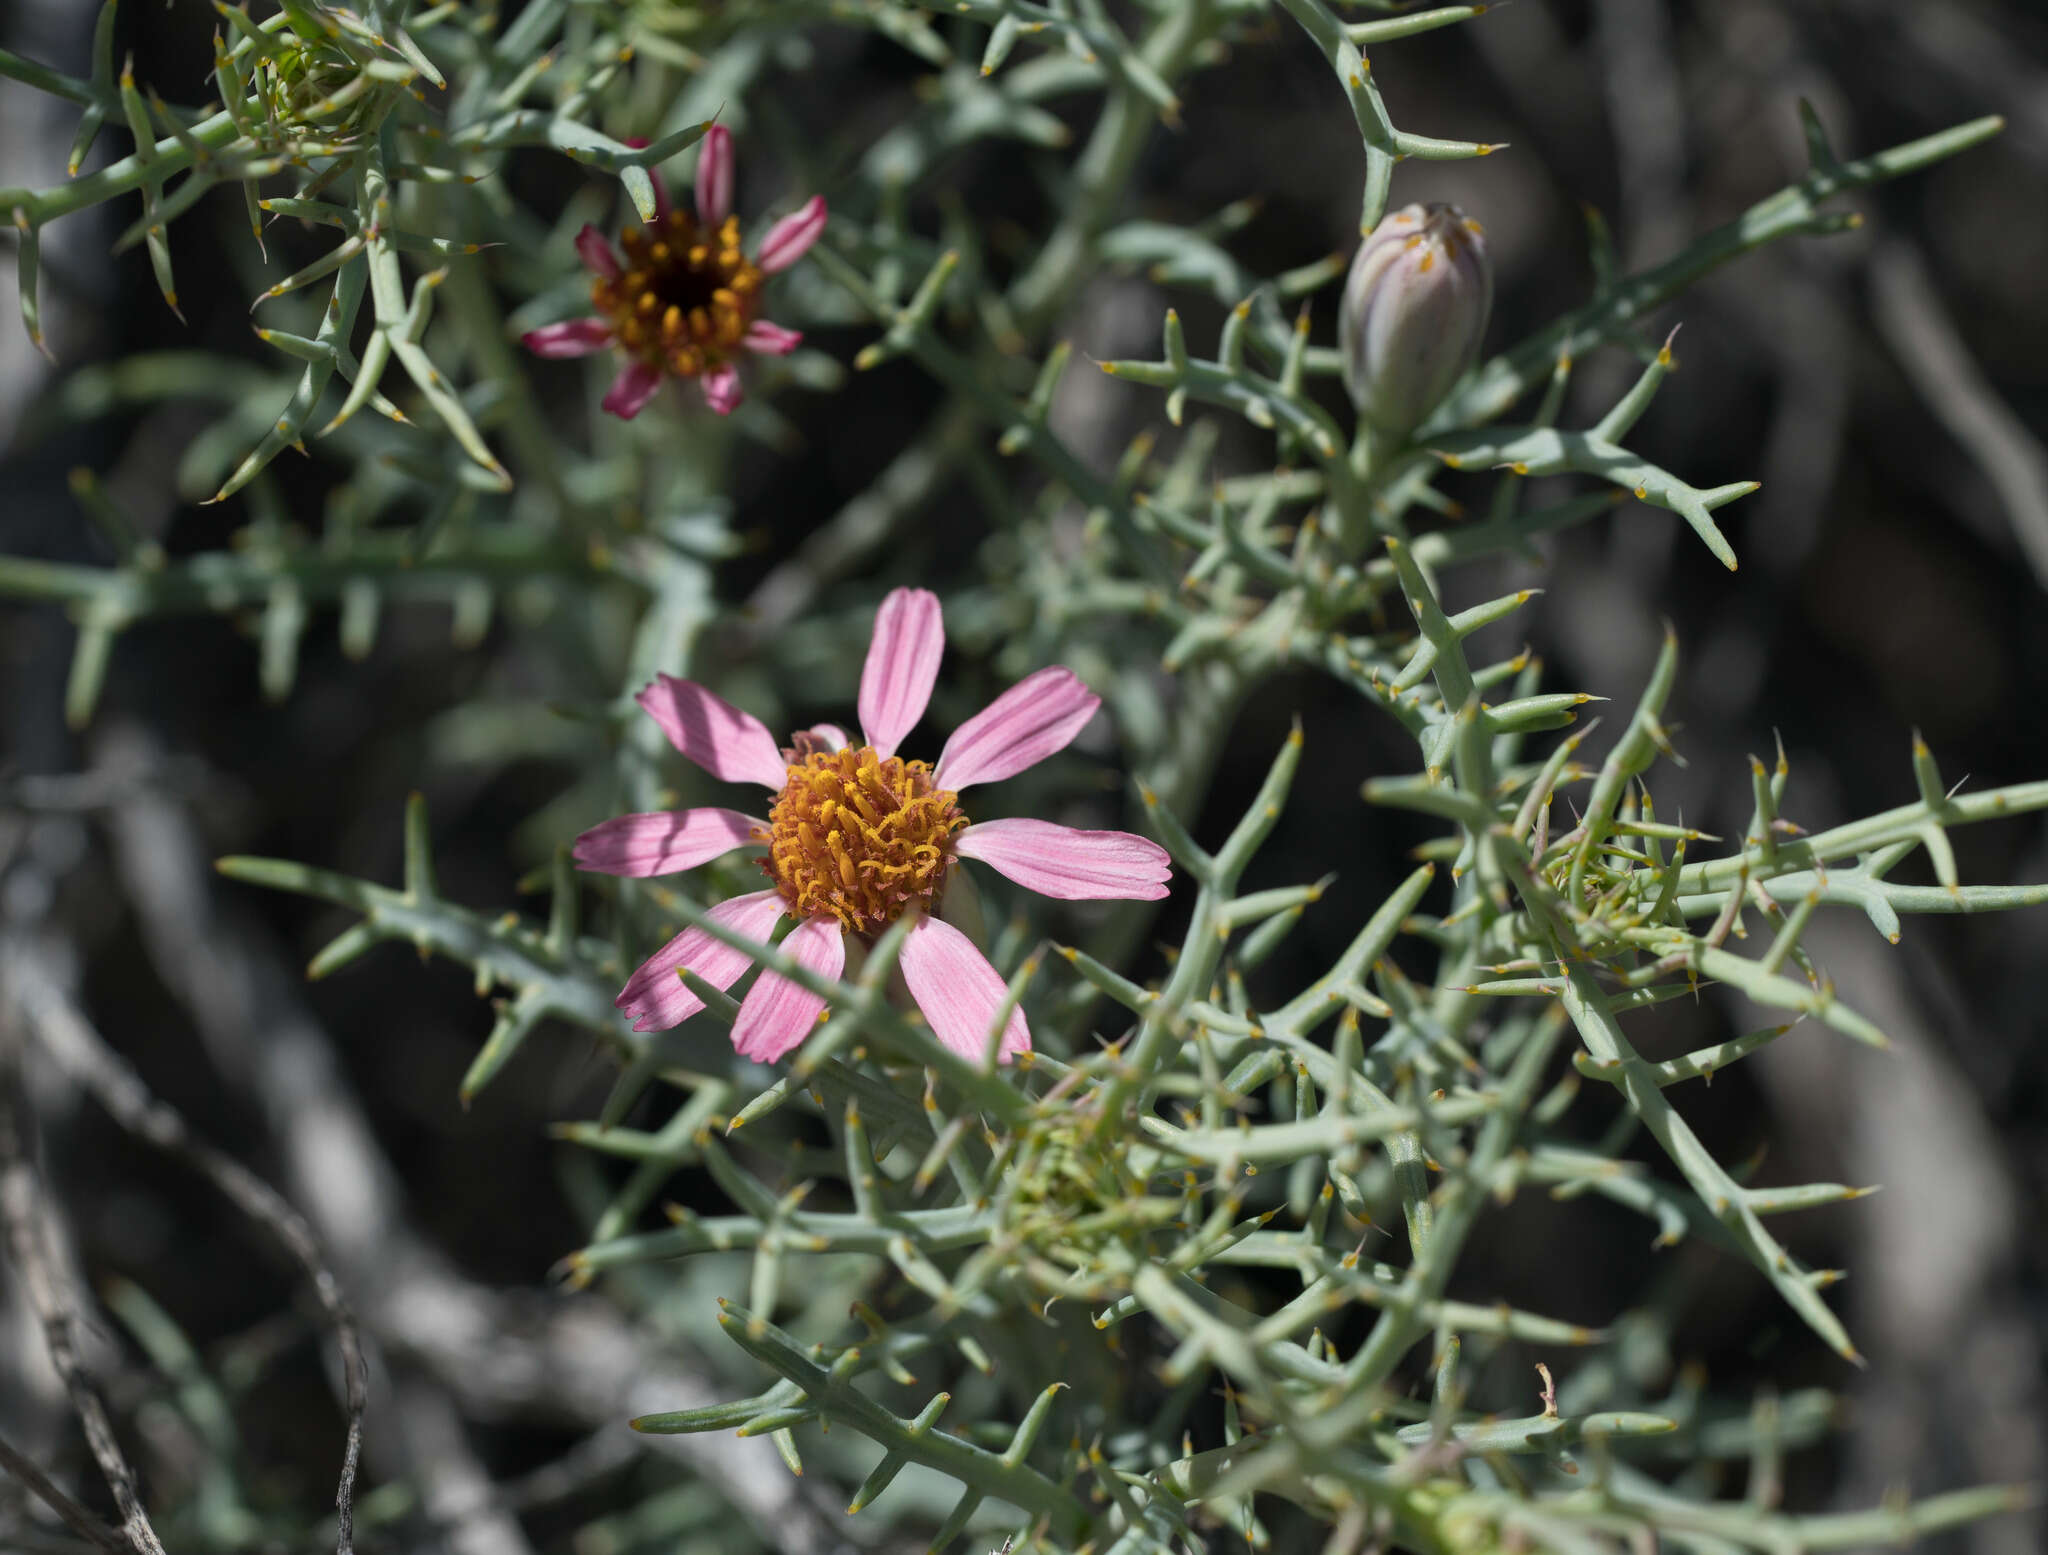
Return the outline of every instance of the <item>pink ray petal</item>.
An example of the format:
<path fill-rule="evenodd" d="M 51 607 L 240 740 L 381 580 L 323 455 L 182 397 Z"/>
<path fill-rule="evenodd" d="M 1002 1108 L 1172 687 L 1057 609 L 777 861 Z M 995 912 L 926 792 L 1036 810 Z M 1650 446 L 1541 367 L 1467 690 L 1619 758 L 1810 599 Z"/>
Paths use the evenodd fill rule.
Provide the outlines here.
<path fill-rule="evenodd" d="M 674 812 L 636 813 L 614 817 L 582 833 L 572 849 L 576 864 L 584 870 L 626 877 L 651 877 L 686 871 L 754 840 L 756 830 L 766 831 L 768 823 L 729 809 L 707 807 Z"/>
<path fill-rule="evenodd" d="M 749 327 L 740 343 L 746 349 L 759 354 L 787 356 L 802 342 L 802 332 L 783 327 L 765 319 L 757 319 Z"/>
<path fill-rule="evenodd" d="M 977 1064 L 986 1056 L 988 1036 L 997 1012 L 1008 995 L 1005 981 L 967 935 L 940 918 L 924 917 L 905 938 L 899 965 L 907 987 L 939 1040 L 954 1053 Z M 999 1060 L 1031 1051 L 1030 1036 L 1022 1008 L 1011 1011 L 1001 1042 Z"/>
<path fill-rule="evenodd" d="M 893 755 L 904 736 L 919 722 L 927 708 L 945 646 L 940 603 L 936 595 L 923 589 L 899 588 L 887 595 L 878 609 L 860 683 L 858 713 L 866 742 L 885 758 Z"/>
<path fill-rule="evenodd" d="M 957 834 L 956 847 L 961 856 L 980 860 L 1017 883 L 1044 896 L 1064 900 L 1128 899 L 1155 900 L 1167 896 L 1171 862 L 1165 850 L 1148 839 L 1126 832 L 1080 830 L 1032 818 L 1018 818 L 977 823 Z"/>
<path fill-rule="evenodd" d="M 800 1045 L 815 1025 L 826 1001 L 774 972 L 765 970 L 747 995 L 731 1033 L 736 1052 L 759 1063 L 773 1063 Z M 844 966 L 845 935 L 837 920 L 828 917 L 805 918 L 779 947 L 801 965 L 820 976 L 837 978 Z"/>
<path fill-rule="evenodd" d="M 683 930 L 637 969 L 614 1001 L 633 1020 L 636 1031 L 672 1028 L 704 1008 L 704 1002 L 684 984 L 678 972 L 684 968 L 721 990 L 730 986 L 753 962 L 747 953 L 724 944 L 700 926 Z M 773 889 L 726 900 L 710 909 L 706 918 L 749 938 L 765 943 L 787 905 Z"/>
<path fill-rule="evenodd" d="M 1019 773 L 1067 746 L 1093 717 L 1101 702 L 1069 669 L 1055 665 L 1036 672 L 1008 690 L 955 730 L 943 749 L 932 780 L 939 787 L 957 791 L 975 783 L 996 781 Z"/>
<path fill-rule="evenodd" d="M 814 196 L 796 212 L 774 224 L 763 240 L 755 261 L 760 270 L 768 274 L 777 273 L 795 264 L 821 236 L 827 220 L 826 204 L 822 196 Z"/>
<path fill-rule="evenodd" d="M 695 199 L 700 224 L 708 228 L 717 228 L 732 212 L 734 181 L 734 159 L 731 133 L 724 125 L 714 124 L 707 130 L 702 143 L 696 170 Z"/>
<path fill-rule="evenodd" d="M 575 358 L 601 351 L 610 345 L 613 339 L 611 324 L 602 318 L 592 317 L 570 320 L 542 327 L 522 335 L 522 344 L 536 355 L 545 358 Z"/>
<path fill-rule="evenodd" d="M 626 420 L 634 419 L 662 385 L 662 375 L 657 368 L 636 360 L 623 366 L 601 402 L 604 410 Z"/>
<path fill-rule="evenodd" d="M 778 791 L 787 782 L 787 769 L 774 740 L 762 723 L 696 683 L 663 674 L 636 695 L 636 701 L 660 726 L 676 749 L 699 767 L 725 781 L 754 782 Z"/>
<path fill-rule="evenodd" d="M 732 363 L 726 362 L 713 367 L 704 373 L 700 381 L 704 397 L 711 410 L 720 415 L 730 415 L 743 399 L 743 392 L 738 371 Z"/>
<path fill-rule="evenodd" d="M 620 263 L 609 241 L 599 229 L 592 224 L 585 224 L 575 238 L 575 246 L 584 265 L 593 273 L 607 279 L 616 279 L 621 272 Z"/>

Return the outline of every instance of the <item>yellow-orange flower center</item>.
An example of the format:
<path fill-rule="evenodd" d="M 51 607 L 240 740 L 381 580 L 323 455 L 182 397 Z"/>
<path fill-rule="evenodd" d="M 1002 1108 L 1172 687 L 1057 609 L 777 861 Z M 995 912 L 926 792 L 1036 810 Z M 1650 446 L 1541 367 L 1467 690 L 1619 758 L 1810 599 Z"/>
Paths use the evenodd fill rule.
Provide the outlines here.
<path fill-rule="evenodd" d="M 620 347 L 653 367 L 683 377 L 695 377 L 733 356 L 754 317 L 764 276 L 741 250 L 738 219 L 731 216 L 715 230 L 701 230 L 690 214 L 676 207 L 650 225 L 627 228 L 619 238 L 627 260 L 617 278 L 598 276 L 591 287 L 595 307 L 612 321 Z"/>
<path fill-rule="evenodd" d="M 952 835 L 968 823 L 957 809 L 955 793 L 933 786 L 929 764 L 880 755 L 869 746 L 799 752 L 770 813 L 765 873 L 800 918 L 830 913 L 851 933 L 874 933 L 893 921 L 912 903 L 929 900 L 941 886 L 952 854 Z"/>

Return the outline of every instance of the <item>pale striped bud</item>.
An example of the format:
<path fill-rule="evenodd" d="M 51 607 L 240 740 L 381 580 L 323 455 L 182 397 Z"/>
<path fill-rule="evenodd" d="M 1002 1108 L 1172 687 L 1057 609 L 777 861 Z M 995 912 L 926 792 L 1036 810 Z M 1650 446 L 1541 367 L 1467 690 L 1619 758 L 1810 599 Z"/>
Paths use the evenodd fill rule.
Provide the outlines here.
<path fill-rule="evenodd" d="M 1492 276 L 1482 229 L 1452 205 L 1411 205 L 1386 216 L 1363 241 L 1351 264 L 1341 305 L 1339 331 L 1344 382 L 1362 420 L 1389 437 L 1406 437 L 1442 400 L 1473 363 L 1483 337 L 1492 301 Z"/>

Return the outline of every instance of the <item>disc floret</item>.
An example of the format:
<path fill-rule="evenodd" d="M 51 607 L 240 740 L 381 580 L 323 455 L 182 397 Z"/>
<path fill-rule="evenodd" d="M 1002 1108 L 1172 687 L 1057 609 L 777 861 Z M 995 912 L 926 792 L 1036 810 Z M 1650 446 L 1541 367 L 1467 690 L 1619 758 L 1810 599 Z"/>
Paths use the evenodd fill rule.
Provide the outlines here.
<path fill-rule="evenodd" d="M 914 904 L 931 902 L 942 888 L 953 853 L 953 835 L 967 824 L 952 792 L 935 786 L 929 763 L 880 754 L 869 745 L 796 755 L 762 834 L 770 847 L 762 868 L 797 917 L 830 914 L 849 934 L 876 934 Z"/>
<path fill-rule="evenodd" d="M 682 377 L 697 377 L 736 356 L 757 309 L 764 274 L 741 250 L 738 218 L 730 216 L 714 227 L 703 226 L 681 207 L 672 207 L 648 225 L 628 228 L 619 236 L 626 264 L 616 275 L 595 275 L 591 295 L 598 312 L 610 321 L 618 348 L 654 369 Z"/>

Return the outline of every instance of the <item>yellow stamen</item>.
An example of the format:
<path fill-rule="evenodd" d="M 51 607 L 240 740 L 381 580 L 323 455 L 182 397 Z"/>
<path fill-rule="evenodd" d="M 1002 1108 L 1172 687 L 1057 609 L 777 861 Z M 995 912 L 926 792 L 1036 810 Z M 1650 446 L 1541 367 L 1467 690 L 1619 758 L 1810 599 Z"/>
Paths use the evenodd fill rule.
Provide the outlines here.
<path fill-rule="evenodd" d="M 597 309 L 612 322 L 619 345 L 630 355 L 674 375 L 692 378 L 726 362 L 737 352 L 753 319 L 764 276 L 740 249 L 739 220 L 731 216 L 714 230 L 701 229 L 690 212 L 676 207 L 651 226 L 629 226 L 619 237 L 627 264 L 617 278 L 596 277 L 591 288 Z"/>
<path fill-rule="evenodd" d="M 926 763 L 881 757 L 868 746 L 833 752 L 811 751 L 789 767 L 787 780 L 771 811 L 764 871 L 799 916 L 831 915 L 852 933 L 876 933 L 914 903 L 930 901 L 942 887 L 951 859 L 953 834 L 966 825 L 951 792 L 933 788 Z"/>

